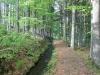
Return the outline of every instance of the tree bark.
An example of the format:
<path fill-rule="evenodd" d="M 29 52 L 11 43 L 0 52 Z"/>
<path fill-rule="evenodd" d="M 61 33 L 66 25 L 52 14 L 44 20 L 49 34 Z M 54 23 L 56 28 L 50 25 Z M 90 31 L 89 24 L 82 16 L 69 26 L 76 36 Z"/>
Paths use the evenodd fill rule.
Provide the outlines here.
<path fill-rule="evenodd" d="M 27 19 L 26 26 L 26 32 L 29 32 L 30 28 L 30 19 L 29 21 L 30 15 L 30 8 L 28 4 L 26 7 L 26 15 Z"/>
<path fill-rule="evenodd" d="M 79 26 L 78 30 L 79 28 L 78 35 L 79 33 L 78 38 L 78 47 L 81 48 L 82 46 L 82 38 L 83 34 L 82 36 L 83 29 L 82 26 L 83 28 L 82 21 L 82 12 L 80 12 L 80 18 L 79 16 L 80 22 Z"/>
<path fill-rule="evenodd" d="M 20 32 L 20 28 L 19 24 L 18 20 L 19 22 L 19 0 L 16 0 L 16 23 L 17 31 Z"/>
<path fill-rule="evenodd" d="M 96 63 L 100 69 L 100 14 L 99 16 L 100 12 L 100 1 L 98 0 L 92 0 L 92 7 L 93 5 L 92 14 L 92 23 L 91 30 L 92 28 L 91 41 L 91 45 L 90 56 L 93 60 L 95 64 Z"/>
<path fill-rule="evenodd" d="M 36 37 L 36 24 L 34 24 L 32 28 L 32 34 L 34 37 L 35 39 Z M 36 18 L 36 11 L 33 11 L 32 14 L 33 14 L 33 18 Z M 35 22 L 36 22 L 36 21 L 35 20 Z"/>
<path fill-rule="evenodd" d="M 66 36 L 67 38 L 66 31 L 67 21 L 67 17 L 65 7 L 66 9 L 66 3 L 64 1 L 63 13 L 63 38 L 65 43 L 67 39 Z"/>
<path fill-rule="evenodd" d="M 2 17 L 1 6 L 1 2 L 0 4 L 0 23 L 2 23 Z"/>
<path fill-rule="evenodd" d="M 71 36 L 71 48 L 74 49 L 75 39 L 75 9 L 73 9 L 72 12 L 72 23 Z"/>

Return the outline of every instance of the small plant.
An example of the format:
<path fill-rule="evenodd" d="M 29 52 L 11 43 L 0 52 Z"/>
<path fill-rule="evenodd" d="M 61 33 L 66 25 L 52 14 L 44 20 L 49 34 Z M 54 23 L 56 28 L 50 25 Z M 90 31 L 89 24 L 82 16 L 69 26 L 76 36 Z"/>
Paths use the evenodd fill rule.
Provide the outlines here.
<path fill-rule="evenodd" d="M 38 41 L 35 42 L 37 46 L 41 46 L 41 43 Z"/>
<path fill-rule="evenodd" d="M 9 59 L 13 58 L 14 55 L 12 54 L 0 54 L 0 58 L 4 58 Z"/>
<path fill-rule="evenodd" d="M 12 75 L 13 71 L 11 70 L 10 69 L 9 74 Z"/>
<path fill-rule="evenodd" d="M 29 59 L 33 61 L 36 59 L 32 56 L 29 56 Z"/>
<path fill-rule="evenodd" d="M 33 50 L 28 50 L 27 53 L 28 56 L 34 56 L 33 52 L 31 51 Z"/>
<path fill-rule="evenodd" d="M 79 55 L 83 54 L 84 53 L 80 50 L 82 49 L 79 49 L 75 52 Z"/>
<path fill-rule="evenodd" d="M 24 65 L 25 62 L 22 60 L 18 60 L 16 63 L 16 67 L 19 69 L 20 68 Z"/>

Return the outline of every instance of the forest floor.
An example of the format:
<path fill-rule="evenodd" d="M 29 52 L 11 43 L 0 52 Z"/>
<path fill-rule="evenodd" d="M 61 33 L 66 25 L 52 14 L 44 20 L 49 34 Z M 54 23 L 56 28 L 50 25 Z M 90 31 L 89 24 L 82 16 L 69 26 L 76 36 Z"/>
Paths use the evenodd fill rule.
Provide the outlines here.
<path fill-rule="evenodd" d="M 31 50 L 28 50 L 22 49 L 18 51 L 20 52 L 16 53 L 16 56 L 18 53 L 18 55 L 16 59 L 13 58 L 8 60 L 4 58 L 0 59 L 0 75 L 26 75 L 26 74 L 31 68 L 31 67 L 35 66 L 35 63 L 38 62 L 39 58 L 42 57 L 42 53 L 43 55 L 48 48 L 48 46 L 47 42 L 41 40 L 40 39 L 39 44 L 42 44 L 38 46 L 38 45 L 35 44 L 37 43 L 33 43 L 32 46 L 29 46 L 32 48 L 31 52 L 30 53 L 34 54 L 34 56 L 27 54 L 29 53 L 27 52 Z M 7 51 L 3 53 L 6 53 L 10 50 Z"/>
<path fill-rule="evenodd" d="M 56 68 L 54 74 L 55 75 L 95 75 L 95 73 L 94 73 L 86 66 L 86 62 L 82 59 L 82 56 L 79 56 L 75 51 L 70 49 L 67 45 L 68 44 L 63 43 L 65 42 L 59 41 L 55 41 L 54 44 L 55 48 L 59 49 L 57 51 L 57 63 Z"/>

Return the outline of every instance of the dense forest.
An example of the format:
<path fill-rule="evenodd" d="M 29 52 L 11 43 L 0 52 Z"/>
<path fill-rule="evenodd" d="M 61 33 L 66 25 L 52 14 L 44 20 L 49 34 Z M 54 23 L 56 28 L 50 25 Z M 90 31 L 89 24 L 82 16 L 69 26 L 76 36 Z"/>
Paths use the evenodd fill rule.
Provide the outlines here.
<path fill-rule="evenodd" d="M 9 60 L 14 59 L 15 62 L 17 59 L 17 65 L 20 61 L 21 63 L 25 63 L 24 61 L 20 60 L 20 57 L 19 57 L 23 50 L 27 53 L 25 54 L 30 57 L 30 59 L 38 60 L 34 58 L 36 57 L 33 53 L 32 55 L 32 51 L 36 50 L 37 48 L 42 50 L 41 52 L 37 52 L 38 56 L 39 56 L 41 54 L 47 49 L 47 44 L 50 44 L 44 39 L 48 39 L 51 41 L 52 39 L 57 40 L 62 40 L 67 43 L 68 43 L 70 47 L 74 50 L 77 45 L 78 48 L 85 47 L 89 47 L 90 49 L 89 59 L 90 57 L 94 62 L 100 69 L 100 14 L 100 1 L 98 0 L 0 0 L 0 64 L 1 62 L 0 66 L 2 66 L 4 61 L 9 62 L 10 64 Z M 5 67 L 4 66 L 0 68 L 0 69 Z M 17 66 L 18 68 L 21 66 Z M 1 69 L 0 72 L 2 72 Z M 34 46 L 34 50 L 33 48 Z"/>

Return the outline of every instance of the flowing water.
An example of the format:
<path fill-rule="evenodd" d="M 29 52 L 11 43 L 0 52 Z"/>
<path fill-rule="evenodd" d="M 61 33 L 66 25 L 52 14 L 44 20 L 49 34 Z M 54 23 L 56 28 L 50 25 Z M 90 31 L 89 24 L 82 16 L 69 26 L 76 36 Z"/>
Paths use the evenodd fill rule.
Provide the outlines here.
<path fill-rule="evenodd" d="M 51 43 L 49 47 L 49 48 L 46 52 L 42 58 L 40 58 L 40 59 L 33 68 L 29 69 L 31 70 L 25 75 L 43 75 L 43 71 L 47 68 L 47 64 L 48 64 L 51 58 L 53 49 L 53 45 Z"/>

